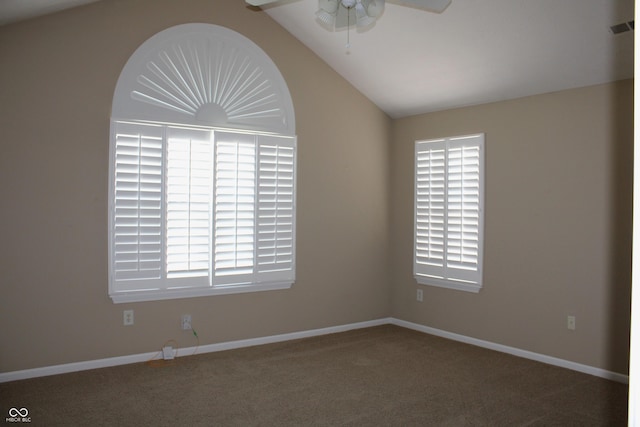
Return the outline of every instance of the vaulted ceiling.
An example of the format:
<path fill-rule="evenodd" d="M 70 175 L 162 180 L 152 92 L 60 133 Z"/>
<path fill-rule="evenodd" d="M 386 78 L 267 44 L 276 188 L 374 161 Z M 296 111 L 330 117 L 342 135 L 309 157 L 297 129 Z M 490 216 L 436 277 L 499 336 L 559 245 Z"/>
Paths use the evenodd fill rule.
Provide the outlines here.
<path fill-rule="evenodd" d="M 352 29 L 349 33 L 350 48 L 346 48 L 347 30 L 330 32 L 314 22 L 317 0 L 282 0 L 273 6 L 263 8 L 269 15 L 315 52 L 357 88 L 392 117 L 396 117 L 514 98 L 596 84 L 633 77 L 634 31 L 614 35 L 610 30 L 611 25 L 634 20 L 634 0 L 454 0 L 441 15 L 387 2 L 383 14 L 370 30 L 360 33 Z"/>
<path fill-rule="evenodd" d="M 441 15 L 387 2 L 383 13 L 374 26 L 366 31 L 349 30 L 329 31 L 315 22 L 318 0 L 281 0 L 261 9 L 251 8 L 253 13 L 266 13 L 312 50 L 390 116 L 396 118 L 415 114 L 496 101 L 603 83 L 633 77 L 634 31 L 614 34 L 609 27 L 634 20 L 634 0 L 454 0 Z M 97 0 L 3 0 L 0 4 L 0 25 Z"/>

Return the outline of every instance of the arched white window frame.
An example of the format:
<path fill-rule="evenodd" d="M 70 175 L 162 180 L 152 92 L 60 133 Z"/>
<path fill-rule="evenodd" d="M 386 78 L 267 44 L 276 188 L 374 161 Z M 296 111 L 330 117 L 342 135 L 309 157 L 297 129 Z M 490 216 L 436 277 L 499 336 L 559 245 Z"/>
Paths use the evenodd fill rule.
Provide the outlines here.
<path fill-rule="evenodd" d="M 110 139 L 109 237 L 109 294 L 114 302 L 144 301 L 289 288 L 295 279 L 295 174 L 296 152 L 295 121 L 292 101 L 286 83 L 272 60 L 252 41 L 230 29 L 210 24 L 183 24 L 160 32 L 142 44 L 130 58 L 121 72 L 113 98 Z M 177 228 L 187 233 L 171 240 Z M 177 214 L 175 207 L 176 193 L 181 200 Z M 172 258 L 178 246 L 187 250 Z"/>
<path fill-rule="evenodd" d="M 273 61 L 251 40 L 232 30 L 212 24 L 193 23 L 175 26 L 154 35 L 140 46 L 129 59 L 122 71 L 116 86 L 112 108 L 112 118 L 118 120 L 133 120 L 240 129 L 274 133 L 291 136 L 295 136 L 295 119 L 292 101 L 286 83 Z"/>

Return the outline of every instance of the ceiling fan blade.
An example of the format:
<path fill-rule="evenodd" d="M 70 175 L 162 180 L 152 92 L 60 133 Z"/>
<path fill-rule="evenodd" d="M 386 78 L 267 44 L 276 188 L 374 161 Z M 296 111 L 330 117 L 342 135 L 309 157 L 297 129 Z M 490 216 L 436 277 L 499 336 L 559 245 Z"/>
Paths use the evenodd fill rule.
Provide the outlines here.
<path fill-rule="evenodd" d="M 247 4 L 248 4 L 252 6 L 261 6 L 279 1 L 280 0 L 245 0 Z"/>
<path fill-rule="evenodd" d="M 391 3 L 412 7 L 437 13 L 441 13 L 448 7 L 452 0 L 387 0 Z"/>

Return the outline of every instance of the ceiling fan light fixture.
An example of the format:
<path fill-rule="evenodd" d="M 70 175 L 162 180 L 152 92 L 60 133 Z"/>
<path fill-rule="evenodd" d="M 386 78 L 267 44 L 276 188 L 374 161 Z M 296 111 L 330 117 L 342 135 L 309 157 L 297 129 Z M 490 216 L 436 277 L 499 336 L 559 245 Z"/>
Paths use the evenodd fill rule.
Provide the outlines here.
<path fill-rule="evenodd" d="M 367 12 L 368 16 L 374 18 L 378 18 L 382 13 L 384 9 L 385 1 L 386 0 L 371 0 L 368 5 L 367 8 Z"/>
<path fill-rule="evenodd" d="M 323 10 L 318 10 L 316 13 L 316 18 L 321 25 L 325 26 L 325 27 L 330 30 L 334 30 L 333 29 L 335 25 L 336 16 L 335 15 Z"/>
<path fill-rule="evenodd" d="M 319 8 L 315 14 L 317 22 L 330 31 L 334 31 L 349 26 L 349 22 L 361 30 L 365 30 L 374 25 L 377 19 L 383 13 L 385 0 L 318 0 L 318 4 Z M 348 20 L 351 16 L 351 21 Z"/>
<path fill-rule="evenodd" d="M 336 14 L 339 7 L 339 0 L 319 0 L 318 5 L 319 3 L 319 9 L 325 11 L 330 14 Z"/>
<path fill-rule="evenodd" d="M 364 28 L 374 24 L 376 19 L 368 15 L 363 4 L 361 0 L 358 0 L 355 6 L 356 24 L 358 28 Z"/>
<path fill-rule="evenodd" d="M 335 23 L 338 7 L 339 9 L 339 0 L 319 0 L 319 10 L 315 13 L 316 17 L 320 24 L 331 30 L 333 30 Z"/>

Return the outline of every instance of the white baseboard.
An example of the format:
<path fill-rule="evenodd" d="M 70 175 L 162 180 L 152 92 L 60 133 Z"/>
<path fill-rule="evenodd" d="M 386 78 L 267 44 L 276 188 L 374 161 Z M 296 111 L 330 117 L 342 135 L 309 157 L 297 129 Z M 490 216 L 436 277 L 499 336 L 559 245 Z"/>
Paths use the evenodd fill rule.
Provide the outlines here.
<path fill-rule="evenodd" d="M 610 371 L 550 356 L 495 343 L 474 338 L 433 328 L 410 322 L 392 318 L 391 323 L 398 326 L 449 339 L 489 349 L 536 361 L 580 372 L 622 383 L 628 384 L 629 380 L 629 376 Z"/>
<path fill-rule="evenodd" d="M 283 334 L 207 345 L 196 347 L 182 348 L 177 351 L 176 357 L 220 351 L 286 341 L 354 330 L 392 323 L 392 319 L 388 318 L 318 329 Z M 0 373 L 0 383 L 38 377 L 116 366 L 144 362 L 162 357 L 162 351 L 94 360 L 16 371 Z"/>
<path fill-rule="evenodd" d="M 393 318 L 381 318 L 381 319 L 331 327 L 242 340 L 178 349 L 177 357 L 222 351 L 311 337 L 382 325 L 391 324 L 433 335 L 481 347 L 514 355 L 520 357 L 585 373 L 623 383 L 628 383 L 629 379 L 627 375 L 617 373 L 553 357 L 469 337 L 409 322 Z M 121 365 L 144 362 L 162 357 L 160 352 L 146 353 L 58 365 L 4 373 L 0 373 L 0 383 L 25 379 Z"/>
<path fill-rule="evenodd" d="M 222 351 L 267 344 L 293 340 L 336 333 L 393 323 L 391 318 L 383 318 L 374 320 L 318 329 L 296 332 L 264 337 L 220 343 L 201 346 L 196 351 L 193 347 L 184 349 L 177 356 L 193 355 L 195 350 L 197 354 Z"/>

